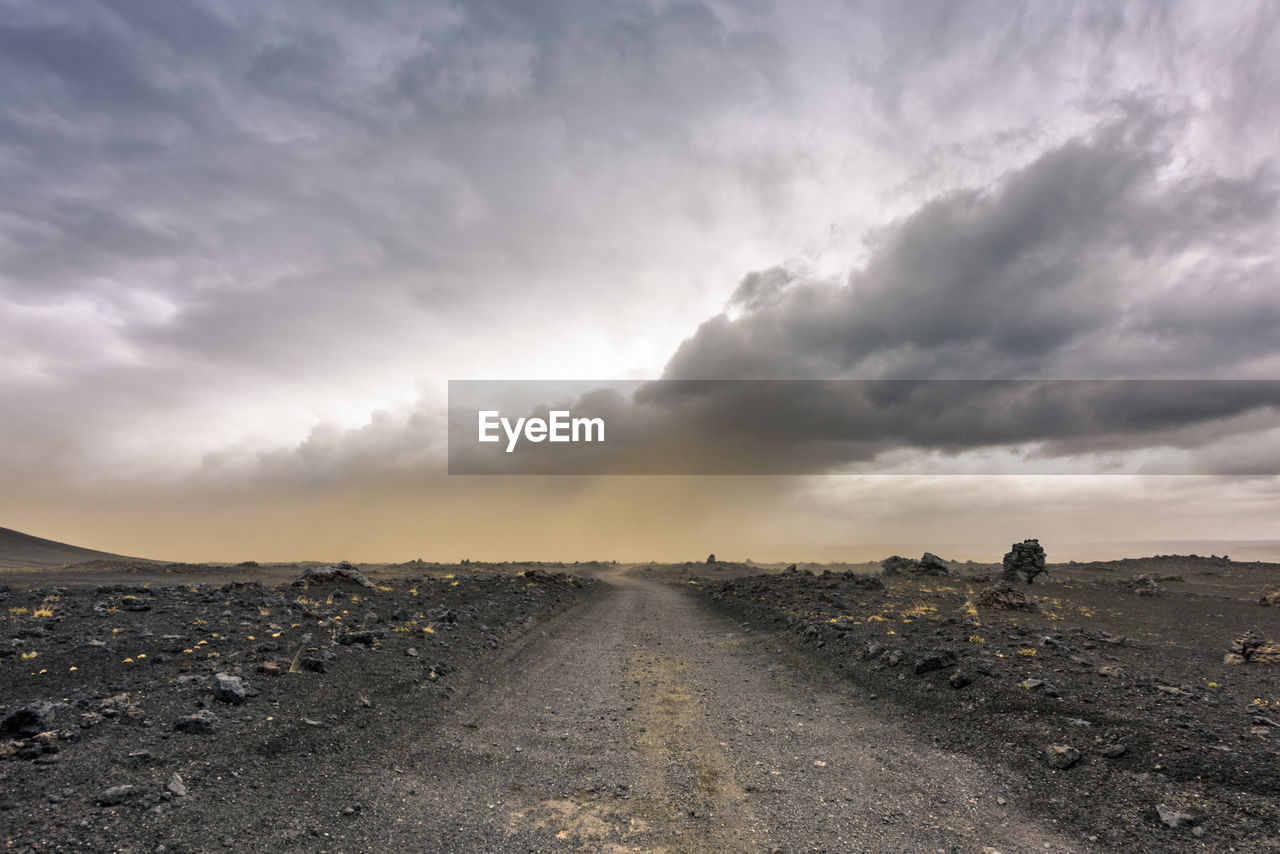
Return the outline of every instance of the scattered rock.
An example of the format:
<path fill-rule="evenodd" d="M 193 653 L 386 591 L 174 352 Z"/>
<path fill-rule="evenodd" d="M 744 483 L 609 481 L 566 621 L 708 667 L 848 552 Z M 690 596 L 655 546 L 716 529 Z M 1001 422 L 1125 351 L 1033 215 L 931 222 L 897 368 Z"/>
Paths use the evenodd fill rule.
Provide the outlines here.
<path fill-rule="evenodd" d="M 1039 691 L 1045 696 L 1051 698 L 1056 698 L 1060 697 L 1060 693 L 1056 687 L 1051 683 L 1042 679 L 1032 677 L 1025 680 L 1018 684 L 1023 688 L 1030 691 Z"/>
<path fill-rule="evenodd" d="M 376 648 L 380 646 L 380 641 L 386 637 L 388 632 L 384 627 L 370 630 L 345 630 L 336 638 L 339 644 L 347 646 L 358 644 L 371 648 Z"/>
<path fill-rule="evenodd" d="M 327 650 L 322 651 L 318 650 L 310 650 L 300 658 L 298 662 L 299 666 L 303 669 L 311 672 L 324 673 L 328 672 L 328 668 L 329 663 L 334 657 L 332 653 Z"/>
<path fill-rule="evenodd" d="M 1194 815 L 1177 810 L 1164 804 L 1159 804 L 1156 809 L 1161 822 L 1172 829 L 1184 829 L 1195 825 L 1198 821 Z"/>
<path fill-rule="evenodd" d="M 0 722 L 0 735 L 31 736 L 50 729 L 54 722 L 55 708 L 52 703 L 44 701 L 31 703 L 12 712 Z"/>
<path fill-rule="evenodd" d="M 998 610 L 1019 610 L 1033 612 L 1037 611 L 1038 607 L 1034 601 L 1028 599 L 1025 593 L 1005 582 L 999 582 L 994 585 L 984 589 L 975 594 L 971 602 L 974 606 L 990 608 Z"/>
<path fill-rule="evenodd" d="M 1137 595 L 1144 596 L 1157 596 L 1162 595 L 1165 591 L 1157 582 L 1155 578 L 1150 575 L 1145 574 L 1131 578 L 1128 583 L 1128 587 Z"/>
<path fill-rule="evenodd" d="M 950 574 L 950 570 L 945 561 L 933 553 L 925 552 L 919 560 L 906 558 L 898 555 L 894 555 L 881 561 L 882 574 L 887 577 L 896 576 L 945 576 Z"/>
<path fill-rule="evenodd" d="M 220 673 L 216 673 L 213 678 L 213 697 L 217 701 L 235 705 L 243 704 L 248 696 L 241 677 Z"/>
<path fill-rule="evenodd" d="M 1072 767 L 1079 763 L 1082 758 L 1080 751 L 1070 745 L 1056 744 L 1047 746 L 1045 751 L 1047 763 L 1053 768 L 1064 770 Z"/>
<path fill-rule="evenodd" d="M 1247 658 L 1251 663 L 1265 664 L 1276 664 L 1280 663 L 1280 643 L 1269 641 L 1255 649 L 1252 655 Z"/>
<path fill-rule="evenodd" d="M 1119 758 L 1127 754 L 1128 750 L 1127 746 L 1122 744 L 1110 744 L 1101 749 L 1101 753 L 1105 758 L 1112 759 Z"/>
<path fill-rule="evenodd" d="M 1259 605 L 1270 607 L 1280 607 L 1280 587 L 1263 593 L 1259 601 Z"/>
<path fill-rule="evenodd" d="M 376 590 L 376 586 L 347 563 L 342 564 L 308 568 L 293 582 L 293 586 L 306 588 L 317 584 L 332 583 L 353 583 L 368 589 Z"/>
<path fill-rule="evenodd" d="M 915 661 L 913 669 L 915 674 L 922 674 L 951 667 L 958 662 L 959 656 L 952 650 L 933 650 Z"/>
<path fill-rule="evenodd" d="M 1243 635 L 1232 642 L 1224 659 L 1224 663 L 1236 665 L 1247 663 L 1272 664 L 1280 663 L 1280 643 L 1266 639 L 1250 629 Z"/>
<path fill-rule="evenodd" d="M 120 785 L 107 788 L 99 792 L 95 797 L 95 803 L 100 806 L 115 806 L 123 803 L 133 797 L 137 791 L 135 786 L 131 785 Z"/>
<path fill-rule="evenodd" d="M 206 709 L 201 709 L 190 715 L 180 717 L 174 722 L 173 729 L 178 732 L 203 735 L 211 734 L 217 731 L 220 725 L 218 719 L 214 713 Z"/>
<path fill-rule="evenodd" d="M 919 562 L 919 574 L 930 575 L 950 575 L 950 570 L 945 561 L 933 553 L 925 552 L 922 556 Z"/>
<path fill-rule="evenodd" d="M 180 798 L 184 798 L 188 796 L 188 791 L 183 778 L 176 772 L 169 777 L 164 790 L 174 797 Z"/>
<path fill-rule="evenodd" d="M 891 576 L 906 575 L 911 573 L 918 564 L 917 561 L 897 555 L 893 555 L 881 561 L 882 575 Z"/>
<path fill-rule="evenodd" d="M 1002 577 L 1005 581 L 1014 582 L 1022 581 L 1028 584 L 1032 583 L 1039 575 L 1046 573 L 1045 552 L 1037 539 L 1027 539 L 1020 543 L 1013 543 L 1010 551 L 1004 555 Z"/>
<path fill-rule="evenodd" d="M 564 573 L 554 573 L 536 568 L 524 570 L 523 575 L 527 580 L 544 584 L 566 583 L 575 584 L 574 579 L 570 576 Z"/>

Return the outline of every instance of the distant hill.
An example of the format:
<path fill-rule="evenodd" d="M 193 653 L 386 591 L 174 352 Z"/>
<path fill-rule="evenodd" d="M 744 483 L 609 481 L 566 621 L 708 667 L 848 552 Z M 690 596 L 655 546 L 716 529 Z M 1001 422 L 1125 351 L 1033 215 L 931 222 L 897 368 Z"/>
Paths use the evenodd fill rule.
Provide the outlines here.
<path fill-rule="evenodd" d="M 94 560 L 122 560 L 148 562 L 145 560 L 79 547 L 26 534 L 10 529 L 0 527 L 0 568 L 39 567 L 55 567 Z"/>

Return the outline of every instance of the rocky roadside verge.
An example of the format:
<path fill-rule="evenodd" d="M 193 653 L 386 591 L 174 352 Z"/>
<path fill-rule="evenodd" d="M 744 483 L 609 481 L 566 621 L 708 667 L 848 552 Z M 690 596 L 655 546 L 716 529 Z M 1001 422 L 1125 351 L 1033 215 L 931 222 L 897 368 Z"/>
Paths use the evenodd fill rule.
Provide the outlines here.
<path fill-rule="evenodd" d="M 1197 636 L 1186 609 L 1212 610 L 1217 617 L 1236 607 L 1246 619 L 1272 612 L 1253 601 L 1227 602 L 1220 597 L 1155 597 L 1064 583 L 1014 587 L 983 579 L 894 577 L 794 570 L 784 573 L 684 583 L 709 606 L 786 641 L 786 650 L 823 677 L 850 681 L 937 744 L 1007 768 L 1028 790 L 1027 802 L 1051 819 L 1109 850 L 1177 851 L 1188 850 L 1261 851 L 1280 846 L 1280 716 L 1274 708 L 1274 672 L 1264 663 L 1219 667 L 1231 675 L 1230 685 L 1187 678 L 1188 660 L 1222 660 L 1228 649 L 1190 650 L 1219 640 Z M 1144 616 L 1167 624 L 1179 638 L 1177 647 L 1125 621 L 1135 608 L 1169 610 Z M 1123 597 L 1121 608 L 1106 610 L 1106 597 Z"/>
<path fill-rule="evenodd" d="M 445 574 L 372 582 L 347 566 L 336 572 L 312 572 L 295 586 L 268 587 L 254 582 L 158 587 L 118 584 L 0 592 L 0 822 L 6 850 L 163 852 L 260 849 L 264 841 L 319 850 L 332 823 L 367 819 L 368 803 L 362 803 L 358 767 L 394 765 L 399 747 L 422 734 L 448 707 L 450 698 L 527 629 L 590 594 L 597 582 L 536 569 L 517 575 Z"/>

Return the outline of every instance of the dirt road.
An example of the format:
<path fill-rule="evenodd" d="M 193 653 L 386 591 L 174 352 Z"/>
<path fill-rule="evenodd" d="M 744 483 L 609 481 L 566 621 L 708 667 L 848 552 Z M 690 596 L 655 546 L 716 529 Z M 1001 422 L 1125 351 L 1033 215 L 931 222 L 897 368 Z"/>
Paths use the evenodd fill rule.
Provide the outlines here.
<path fill-rule="evenodd" d="M 367 796 L 383 820 L 365 827 L 365 842 L 405 851 L 588 851 L 631 852 L 822 851 L 1057 852 L 1082 850 L 1079 845 L 1018 811 L 1018 788 L 997 770 L 919 742 L 891 721 L 892 707 L 856 694 L 852 686 L 819 687 L 789 667 L 786 658 L 765 647 L 769 640 L 701 609 L 682 589 L 639 579 L 619 570 L 605 575 L 609 588 L 544 625 L 498 662 L 437 729 L 368 780 Z"/>

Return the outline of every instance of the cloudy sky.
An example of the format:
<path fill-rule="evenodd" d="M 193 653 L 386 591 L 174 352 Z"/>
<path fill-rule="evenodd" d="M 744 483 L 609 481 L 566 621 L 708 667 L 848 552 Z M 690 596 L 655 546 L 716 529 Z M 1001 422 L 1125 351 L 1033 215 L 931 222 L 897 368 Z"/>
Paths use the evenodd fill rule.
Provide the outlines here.
<path fill-rule="evenodd" d="M 0 3 L 0 525 L 98 548 L 177 559 L 698 558 L 875 557 L 886 543 L 996 559 L 1013 539 L 1038 535 L 1059 558 L 1099 541 L 1280 539 L 1280 439 L 1273 407 L 1189 425 L 1134 453 L 1196 452 L 1187 476 L 935 474 L 981 469 L 922 453 L 894 459 L 896 474 L 816 474 L 800 477 L 463 477 L 446 475 L 445 396 L 449 379 L 1061 379 L 1264 380 L 1280 378 L 1280 162 L 1280 5 L 1260 3 L 624 2 L 108 3 Z"/>

